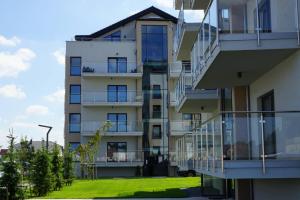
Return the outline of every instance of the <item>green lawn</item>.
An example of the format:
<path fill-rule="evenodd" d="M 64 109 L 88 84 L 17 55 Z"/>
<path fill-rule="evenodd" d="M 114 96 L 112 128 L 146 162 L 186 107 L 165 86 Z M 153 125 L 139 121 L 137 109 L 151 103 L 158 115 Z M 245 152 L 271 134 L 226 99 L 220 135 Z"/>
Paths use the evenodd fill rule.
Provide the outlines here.
<path fill-rule="evenodd" d="M 191 178 L 119 178 L 91 180 L 77 180 L 70 186 L 66 186 L 60 191 L 56 191 L 49 194 L 46 198 L 101 198 L 154 198 L 161 197 L 159 198 L 174 197 L 186 197 L 186 193 L 181 188 L 188 188 L 200 186 L 199 185 L 200 180 L 199 177 L 193 177 Z"/>

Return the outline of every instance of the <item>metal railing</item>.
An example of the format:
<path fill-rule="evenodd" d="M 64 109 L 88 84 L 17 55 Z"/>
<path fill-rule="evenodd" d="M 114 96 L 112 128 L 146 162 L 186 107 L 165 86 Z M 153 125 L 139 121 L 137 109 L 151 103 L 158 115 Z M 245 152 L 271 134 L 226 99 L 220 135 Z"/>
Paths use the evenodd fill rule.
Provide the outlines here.
<path fill-rule="evenodd" d="M 116 133 L 119 134 L 123 134 L 125 135 L 129 133 L 140 132 L 144 131 L 143 130 L 143 122 L 141 121 L 109 121 L 110 126 L 110 128 L 103 134 L 108 134 L 106 133 L 112 134 Z M 95 134 L 97 130 L 99 130 L 102 126 L 108 122 L 108 121 L 82 121 L 81 126 L 81 134 L 83 135 L 88 134 L 86 135 Z"/>
<path fill-rule="evenodd" d="M 193 82 L 198 79 L 200 75 L 204 73 L 208 61 L 215 49 L 222 41 L 219 35 L 227 35 L 225 36 L 235 35 L 238 37 L 234 40 L 246 40 L 242 36 L 248 34 L 256 42 L 258 47 L 262 45 L 262 42 L 268 34 L 273 34 L 272 39 L 286 38 L 283 33 L 293 34 L 297 38 L 294 42 L 300 44 L 299 19 L 300 19 L 299 12 L 299 0 L 288 0 L 284 1 L 270 0 L 270 5 L 265 5 L 270 7 L 270 10 L 264 12 L 269 12 L 270 17 L 261 17 L 263 11 L 260 11 L 262 5 L 260 5 L 258 0 L 248 0 L 237 2 L 233 1 L 229 2 L 226 0 L 211 0 L 211 1 L 203 19 L 202 24 L 192 51 L 192 60 Z M 240 20 L 232 20 L 232 14 L 234 18 Z M 278 9 L 284 6 L 285 9 Z M 279 8 L 274 10 L 274 7 Z M 281 20 L 274 20 L 275 18 Z"/>
<path fill-rule="evenodd" d="M 132 102 L 130 103 L 138 102 L 142 102 L 143 100 L 143 95 L 142 91 L 116 91 L 101 90 L 97 91 L 86 91 L 82 92 L 82 97 L 81 95 L 82 103 L 96 104 L 99 103 L 114 103 L 118 104 L 127 103 Z"/>
<path fill-rule="evenodd" d="M 238 160 L 254 160 L 262 163 L 262 172 L 266 174 L 266 160 L 270 159 L 275 160 L 300 160 L 300 111 L 269 111 L 251 112 L 244 111 L 240 112 L 223 112 L 202 123 L 194 132 L 194 143 L 196 156 L 196 168 L 200 171 L 224 172 L 224 162 Z M 187 142 L 182 139 L 178 142 L 183 142 L 179 150 L 183 155 L 186 150 L 185 146 Z"/>
<path fill-rule="evenodd" d="M 119 61 L 114 63 L 110 63 L 107 61 L 97 61 L 93 62 L 83 62 L 82 65 L 82 73 L 85 74 L 108 73 L 115 74 L 126 73 L 130 73 L 134 74 L 137 73 L 141 73 L 142 68 L 141 66 L 137 66 L 137 63 L 135 62 L 131 62 L 125 61 L 127 62 Z"/>

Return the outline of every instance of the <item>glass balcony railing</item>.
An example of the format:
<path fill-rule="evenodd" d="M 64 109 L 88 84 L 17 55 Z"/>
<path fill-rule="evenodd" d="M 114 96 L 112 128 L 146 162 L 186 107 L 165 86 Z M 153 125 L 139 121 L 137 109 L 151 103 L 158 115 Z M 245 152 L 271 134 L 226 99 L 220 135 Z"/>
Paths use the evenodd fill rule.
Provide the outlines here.
<path fill-rule="evenodd" d="M 114 134 L 112 133 L 124 134 L 136 132 L 142 132 L 143 122 L 141 121 L 102 121 L 104 122 L 98 121 L 83 121 L 81 124 L 81 131 L 82 135 L 86 134 L 90 135 L 91 134 L 95 134 L 97 130 L 99 130 L 105 123 L 109 122 L 110 128 L 105 132 L 108 133 Z"/>
<path fill-rule="evenodd" d="M 196 155 L 196 166 L 199 171 L 224 172 L 224 162 L 229 161 L 245 160 L 261 162 L 262 169 L 265 174 L 268 169 L 265 162 L 269 161 L 280 160 L 285 161 L 300 160 L 300 111 L 274 112 L 264 112 L 224 112 L 216 116 L 201 124 L 196 132 L 195 147 L 194 151 Z M 184 154 L 185 149 L 182 150 Z"/>
<path fill-rule="evenodd" d="M 137 73 L 141 73 L 142 67 L 137 66 L 136 62 L 119 62 L 109 63 L 106 61 L 97 61 L 93 62 L 83 62 L 82 67 L 82 73 L 84 74 L 88 74 L 107 73 L 116 74 L 127 73 L 132 74 Z"/>
<path fill-rule="evenodd" d="M 82 103 L 92 104 L 107 103 L 116 104 L 129 103 L 142 102 L 143 100 L 143 96 L 141 91 L 109 91 L 105 90 L 103 91 L 87 91 L 82 93 Z"/>
<path fill-rule="evenodd" d="M 143 162 L 143 152 L 141 151 L 130 151 L 120 152 L 112 151 L 110 152 L 106 152 L 105 155 L 101 155 L 96 158 L 96 163 L 117 163 L 119 162 L 124 164 L 130 162 L 128 163 L 139 162 Z"/>
<path fill-rule="evenodd" d="M 238 41 L 253 40 L 255 46 L 259 47 L 264 45 L 263 41 L 267 39 L 271 40 L 291 38 L 295 38 L 295 44 L 299 43 L 299 18 L 299 4 L 298 0 L 288 0 L 284 1 L 272 0 L 251 0 L 239 1 L 217 0 L 212 0 L 209 7 L 206 12 L 201 25 L 196 41 L 192 50 L 192 62 L 193 80 L 197 79 L 203 72 L 207 62 L 213 53 L 216 47 L 223 41 Z"/>

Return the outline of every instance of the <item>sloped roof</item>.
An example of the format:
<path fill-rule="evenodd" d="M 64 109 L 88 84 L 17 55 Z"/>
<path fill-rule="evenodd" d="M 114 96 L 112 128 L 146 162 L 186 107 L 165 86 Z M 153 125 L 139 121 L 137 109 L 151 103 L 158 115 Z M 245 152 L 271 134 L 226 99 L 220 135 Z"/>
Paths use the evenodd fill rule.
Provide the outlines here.
<path fill-rule="evenodd" d="M 150 7 L 142 11 L 122 20 L 107 27 L 89 35 L 76 35 L 75 38 L 76 41 L 88 41 L 101 36 L 111 31 L 127 24 L 133 21 L 137 20 L 142 17 L 148 14 L 153 13 L 161 17 L 165 20 L 171 21 L 175 23 L 177 23 L 177 18 L 157 8 L 153 6 Z"/>

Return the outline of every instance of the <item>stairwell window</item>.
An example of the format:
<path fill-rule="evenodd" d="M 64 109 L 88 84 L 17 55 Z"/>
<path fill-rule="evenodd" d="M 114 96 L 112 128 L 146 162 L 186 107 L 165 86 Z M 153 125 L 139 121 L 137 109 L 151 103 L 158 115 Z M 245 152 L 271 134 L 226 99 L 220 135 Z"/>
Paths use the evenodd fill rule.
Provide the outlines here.
<path fill-rule="evenodd" d="M 70 113 L 69 116 L 69 132 L 72 133 L 80 133 L 81 127 L 81 114 L 79 113 Z"/>
<path fill-rule="evenodd" d="M 160 118 L 161 118 L 161 106 L 159 105 L 153 105 L 153 109 L 152 118 L 157 118 L 155 119 Z"/>
<path fill-rule="evenodd" d="M 153 85 L 153 89 L 152 98 L 155 99 L 161 99 L 161 90 L 160 85 Z"/>
<path fill-rule="evenodd" d="M 70 75 L 73 76 L 81 76 L 81 57 L 71 57 L 70 60 Z"/>
<path fill-rule="evenodd" d="M 161 139 L 161 125 L 153 125 L 152 130 L 152 138 L 155 139 Z"/>
<path fill-rule="evenodd" d="M 70 104 L 80 104 L 81 102 L 81 86 L 79 85 L 70 85 L 70 94 L 69 98 Z"/>

